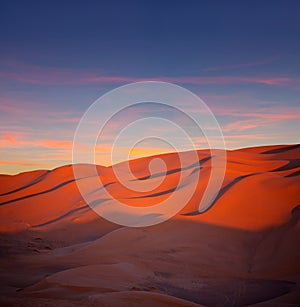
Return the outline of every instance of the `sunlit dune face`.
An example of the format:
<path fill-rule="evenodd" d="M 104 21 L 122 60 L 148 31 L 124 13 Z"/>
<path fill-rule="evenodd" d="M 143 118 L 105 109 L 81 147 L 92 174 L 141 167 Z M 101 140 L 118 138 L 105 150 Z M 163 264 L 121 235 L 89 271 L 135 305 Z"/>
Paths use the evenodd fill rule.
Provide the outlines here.
<path fill-rule="evenodd" d="M 152 206 L 160 203 L 170 197 L 170 194 L 165 192 L 175 190 L 179 183 L 182 175 L 181 170 L 181 162 L 179 156 L 173 152 L 171 161 L 167 155 L 145 158 L 138 160 L 132 160 L 127 163 L 123 163 L 109 168 L 109 174 L 105 174 L 105 176 L 100 176 L 101 180 L 104 184 L 108 184 L 106 188 L 112 198 L 126 205 L 137 207 L 143 207 Z M 129 172 L 125 171 L 128 166 Z M 131 181 L 128 187 L 128 180 Z M 114 182 L 114 184 L 109 183 Z"/>
<path fill-rule="evenodd" d="M 90 198 L 91 202 L 101 200 L 110 208 L 116 201 L 133 208 L 152 207 L 166 200 L 171 200 L 175 194 L 179 203 L 169 202 L 170 208 L 175 204 L 180 204 L 182 197 L 189 192 L 191 184 L 195 183 L 196 187 L 191 196 L 174 218 L 218 225 L 226 227 L 250 230 L 259 230 L 288 223 L 292 216 L 292 209 L 300 203 L 299 176 L 299 146 L 274 146 L 233 151 L 228 153 L 226 175 L 222 186 L 211 208 L 206 212 L 199 214 L 197 210 L 202 199 L 211 174 L 211 162 L 209 151 L 198 151 L 198 158 L 200 165 L 200 172 L 198 180 L 193 183 L 195 173 L 199 166 L 195 165 L 190 165 L 189 160 L 180 160 L 177 153 L 167 154 L 132 160 L 108 167 L 97 166 L 98 175 L 97 186 L 94 185 L 94 165 L 80 165 L 85 174 L 79 181 L 83 183 Z M 92 219 L 98 216 L 83 198 L 74 179 L 72 166 L 65 166 L 51 171 L 35 171 L 13 176 L 0 176 L 0 215 L 2 231 L 14 231 L 14 229 L 51 226 L 57 223 L 70 223 Z"/>

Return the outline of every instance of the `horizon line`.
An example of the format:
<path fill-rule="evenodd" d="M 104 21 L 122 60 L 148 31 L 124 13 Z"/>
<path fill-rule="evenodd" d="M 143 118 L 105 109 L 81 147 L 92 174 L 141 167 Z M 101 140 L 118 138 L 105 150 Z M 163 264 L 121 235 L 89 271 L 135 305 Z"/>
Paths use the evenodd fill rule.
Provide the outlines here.
<path fill-rule="evenodd" d="M 38 171 L 44 171 L 51 172 L 56 170 L 57 169 L 70 166 L 79 165 L 93 165 L 101 167 L 108 168 L 124 163 L 128 161 L 133 161 L 138 160 L 165 155 L 169 155 L 179 153 L 185 153 L 193 151 L 197 151 L 198 152 L 200 151 L 223 150 L 227 152 L 231 152 L 239 150 L 248 149 L 262 148 L 267 147 L 293 147 L 297 148 L 300 147 L 300 143 L 292 143 L 288 144 L 272 144 L 252 146 L 240 147 L 232 149 L 209 148 L 181 151 L 163 152 L 158 154 L 152 155 L 148 155 L 121 161 L 118 162 L 113 164 L 107 165 L 98 164 L 84 163 L 72 163 L 59 165 L 53 168 L 39 168 L 10 174 L 0 173 L 0 176 L 16 176 L 21 174 L 33 172 Z"/>

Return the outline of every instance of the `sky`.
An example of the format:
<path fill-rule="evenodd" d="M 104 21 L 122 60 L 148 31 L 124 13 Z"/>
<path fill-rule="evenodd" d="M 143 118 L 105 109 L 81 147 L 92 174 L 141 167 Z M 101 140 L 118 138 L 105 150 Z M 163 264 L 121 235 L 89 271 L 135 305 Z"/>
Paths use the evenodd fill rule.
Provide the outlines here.
<path fill-rule="evenodd" d="M 72 147 L 75 130 L 82 116 L 93 102 L 106 93 L 128 83 L 149 80 L 170 82 L 188 89 L 200 97 L 213 112 L 223 132 L 226 148 L 231 149 L 262 145 L 299 143 L 300 119 L 300 1 L 78 1 L 1 1 L 0 3 L 0 173 L 12 174 L 35 169 L 49 169 L 72 162 Z M 146 139 L 130 151 L 131 158 L 168 151 L 173 149 L 157 137 L 169 130 L 169 137 L 178 136 L 162 124 L 144 126 L 144 138 L 149 134 L 153 139 Z M 107 135 L 106 141 L 96 162 L 108 166 L 114 135 Z M 153 112 L 153 105 L 144 104 L 138 112 L 148 118 Z M 121 150 L 127 151 L 127 143 L 137 129 L 133 129 L 124 138 Z M 125 112 L 123 118 L 135 120 L 130 112 Z M 185 150 L 185 143 L 183 139 L 180 149 Z M 182 101 L 183 110 L 188 102 Z"/>

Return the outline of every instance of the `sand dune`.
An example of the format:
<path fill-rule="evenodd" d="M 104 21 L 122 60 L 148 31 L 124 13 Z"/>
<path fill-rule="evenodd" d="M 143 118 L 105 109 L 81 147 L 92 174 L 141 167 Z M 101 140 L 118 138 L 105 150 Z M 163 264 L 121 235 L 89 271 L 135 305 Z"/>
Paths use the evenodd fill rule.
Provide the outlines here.
<path fill-rule="evenodd" d="M 75 181 L 72 166 L 65 166 L 50 171 L 46 170 L 28 172 L 13 176 L 0 175 L 0 237 L 1 241 L 0 306 L 141 306 L 151 306 L 300 306 L 300 222 L 300 145 L 278 145 L 227 151 L 227 170 L 222 187 L 211 209 L 201 215 L 197 210 L 211 172 L 211 159 L 209 150 L 199 151 L 200 175 L 196 191 L 185 207 L 167 222 L 149 227 L 129 228 L 112 223 L 98 216 L 82 198 Z M 177 193 L 179 198 L 188 191 L 199 166 L 185 159 L 184 165 L 180 165 L 177 154 L 167 154 L 129 161 L 134 178 L 126 170 L 127 164 L 121 163 L 113 167 L 96 166 L 103 186 L 95 185 L 94 165 L 79 165 L 85 175 L 79 178 L 95 206 L 112 206 L 116 200 L 134 207 L 152 206 Z M 144 184 L 155 187 L 150 191 L 133 191 L 123 186 L 112 170 L 117 169 L 125 182 L 132 185 Z M 148 165 L 155 157 L 164 160 L 165 170 L 156 167 L 151 175 Z M 181 188 L 175 189 L 182 175 L 183 180 Z M 110 191 L 109 199 L 105 190 Z"/>

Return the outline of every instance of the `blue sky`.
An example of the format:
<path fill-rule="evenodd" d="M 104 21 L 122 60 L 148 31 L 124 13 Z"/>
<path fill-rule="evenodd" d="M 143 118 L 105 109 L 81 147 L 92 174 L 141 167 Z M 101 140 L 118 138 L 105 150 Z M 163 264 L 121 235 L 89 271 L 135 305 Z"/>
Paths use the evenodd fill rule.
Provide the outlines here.
<path fill-rule="evenodd" d="M 192 91 L 201 97 L 213 111 L 223 130 L 227 147 L 232 148 L 269 144 L 299 143 L 300 113 L 299 95 L 300 91 L 300 28 L 300 1 L 73 1 L 0 1 L 0 173 L 11 173 L 38 168 L 50 168 L 70 163 L 73 134 L 80 118 L 92 102 L 106 92 L 126 83 L 143 80 L 161 80 L 175 83 Z M 149 146 L 149 153 L 157 152 Z"/>

